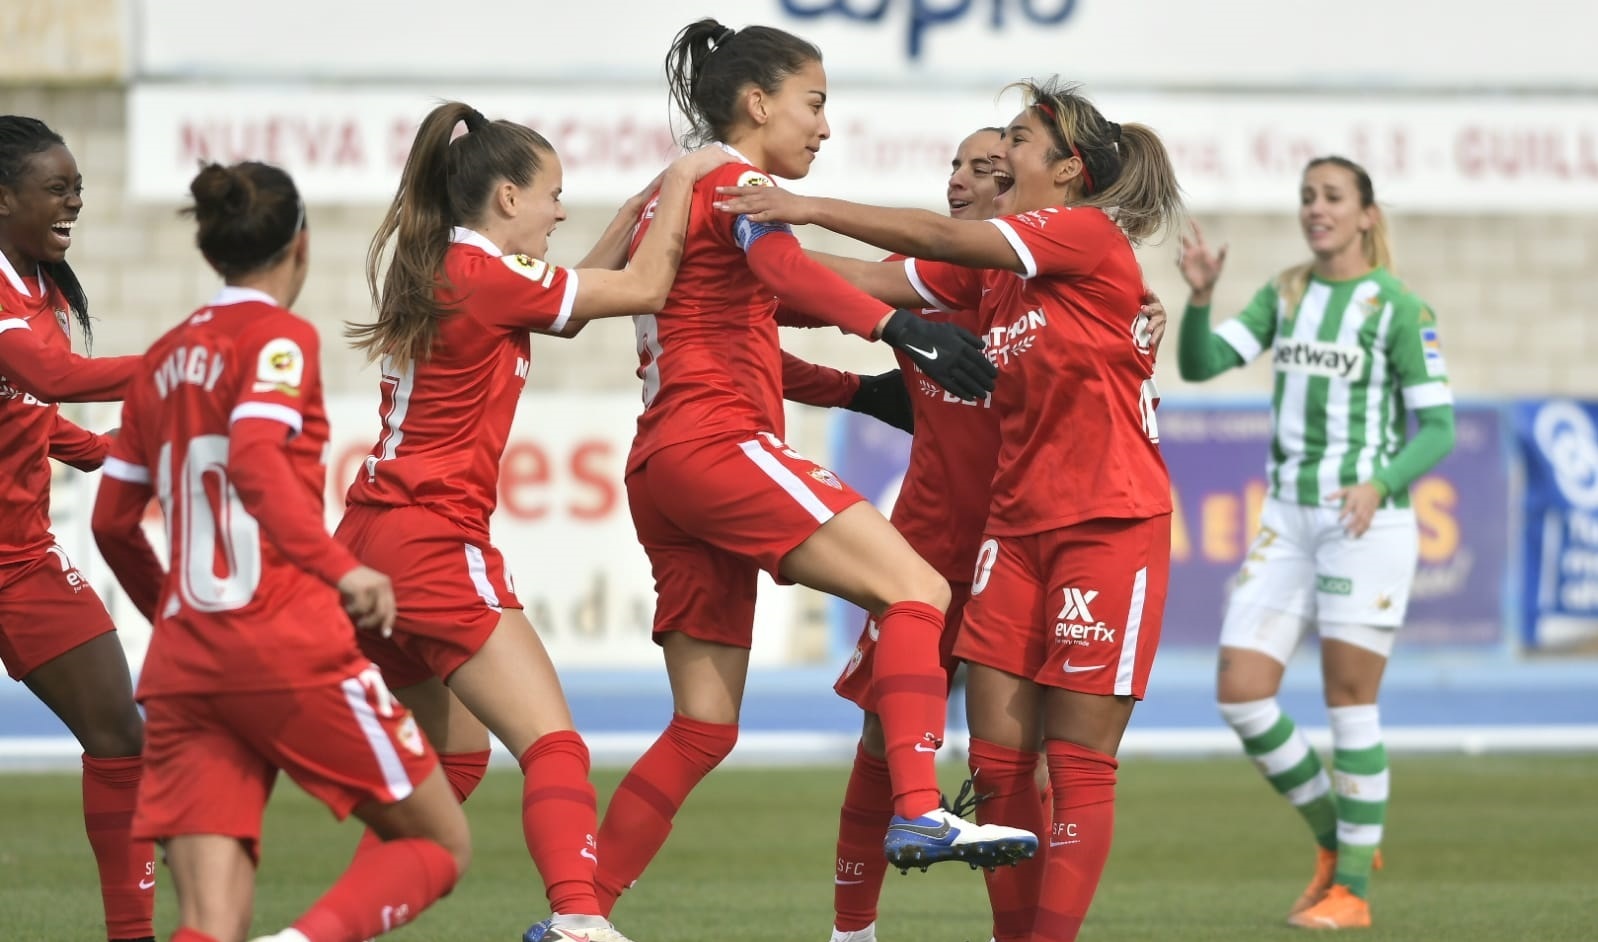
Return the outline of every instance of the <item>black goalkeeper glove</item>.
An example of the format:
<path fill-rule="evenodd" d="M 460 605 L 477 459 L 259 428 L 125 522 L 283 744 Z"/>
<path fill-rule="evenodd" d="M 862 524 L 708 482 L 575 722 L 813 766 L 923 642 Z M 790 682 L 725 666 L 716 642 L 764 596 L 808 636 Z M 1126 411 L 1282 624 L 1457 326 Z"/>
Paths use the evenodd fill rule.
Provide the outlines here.
<path fill-rule="evenodd" d="M 929 321 L 910 311 L 901 309 L 894 311 L 880 334 L 884 342 L 905 353 L 933 381 L 963 400 L 977 400 L 992 392 L 998 369 L 984 354 L 982 340 L 963 328 L 947 323 Z"/>
<path fill-rule="evenodd" d="M 877 419 L 886 424 L 913 434 L 914 422 L 912 402 L 900 370 L 895 370 L 872 376 L 861 375 L 859 388 L 845 408 Z"/>

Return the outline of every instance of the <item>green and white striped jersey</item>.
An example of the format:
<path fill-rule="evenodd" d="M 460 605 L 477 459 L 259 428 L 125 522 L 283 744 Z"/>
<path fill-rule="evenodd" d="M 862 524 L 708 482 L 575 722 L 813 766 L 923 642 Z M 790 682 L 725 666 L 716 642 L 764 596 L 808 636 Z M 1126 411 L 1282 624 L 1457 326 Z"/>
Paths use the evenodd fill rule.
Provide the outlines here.
<path fill-rule="evenodd" d="M 1273 439 L 1267 470 L 1271 496 L 1301 505 L 1318 505 L 1334 490 L 1371 479 L 1402 448 L 1408 433 L 1408 411 L 1453 404 L 1433 312 L 1396 277 L 1380 267 L 1360 278 L 1332 283 L 1312 276 L 1296 311 L 1288 311 L 1275 281 L 1261 289 L 1243 312 L 1214 329 L 1247 363 L 1269 349 L 1274 362 Z M 1385 506 L 1409 507 L 1407 488 L 1389 496 Z"/>

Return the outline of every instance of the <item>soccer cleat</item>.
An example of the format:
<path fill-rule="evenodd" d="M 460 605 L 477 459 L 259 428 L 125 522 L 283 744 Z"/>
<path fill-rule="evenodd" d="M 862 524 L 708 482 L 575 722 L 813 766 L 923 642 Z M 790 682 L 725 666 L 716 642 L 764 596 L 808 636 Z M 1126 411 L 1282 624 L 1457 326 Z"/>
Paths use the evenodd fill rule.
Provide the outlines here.
<path fill-rule="evenodd" d="M 306 936 L 299 931 L 291 927 L 271 935 L 256 938 L 251 942 L 309 942 Z"/>
<path fill-rule="evenodd" d="M 1334 884 L 1319 903 L 1289 918 L 1289 924 L 1300 928 L 1335 930 L 1339 929 L 1370 928 L 1371 916 L 1368 902 L 1352 893 L 1346 886 Z"/>
<path fill-rule="evenodd" d="M 555 925 L 552 917 L 531 926 L 524 935 L 525 942 L 632 942 L 612 924 L 607 921 L 594 928 Z"/>
<path fill-rule="evenodd" d="M 1288 916 L 1290 921 L 1295 916 L 1319 903 L 1324 897 L 1333 884 L 1337 856 L 1336 852 L 1317 846 L 1316 865 L 1313 878 L 1303 892 L 1291 906 Z M 537 940 L 528 940 L 528 942 L 537 942 Z"/>
<path fill-rule="evenodd" d="M 1017 863 L 1034 855 L 1038 845 L 1036 836 L 1025 830 L 990 824 L 973 824 L 940 808 L 911 820 L 895 815 L 890 822 L 884 842 L 885 858 L 904 873 L 911 867 L 918 867 L 924 871 L 929 865 L 946 861 L 960 860 L 977 867 L 989 868 Z"/>
<path fill-rule="evenodd" d="M 840 931 L 836 927 L 832 930 L 830 942 L 876 942 L 875 927 L 875 922 L 861 929 L 850 931 Z"/>

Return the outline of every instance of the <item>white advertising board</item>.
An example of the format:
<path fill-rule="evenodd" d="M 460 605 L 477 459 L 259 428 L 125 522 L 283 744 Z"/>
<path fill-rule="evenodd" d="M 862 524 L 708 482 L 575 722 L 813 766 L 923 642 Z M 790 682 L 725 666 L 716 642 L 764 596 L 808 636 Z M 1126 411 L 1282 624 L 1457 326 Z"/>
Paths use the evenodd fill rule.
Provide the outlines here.
<path fill-rule="evenodd" d="M 1165 139 L 1192 209 L 1203 211 L 1287 211 L 1294 207 L 1301 165 L 1314 154 L 1340 153 L 1365 163 L 1375 179 L 1379 198 L 1399 213 L 1590 212 L 1598 208 L 1598 108 L 1576 98 L 1191 95 L 1108 93 L 1093 97 L 1114 121 L 1150 123 Z M 615 204 L 645 183 L 676 153 L 663 89 L 600 92 L 472 89 L 139 85 L 129 91 L 129 191 L 140 200 L 179 203 L 199 160 L 263 159 L 289 168 L 309 200 L 332 203 L 381 203 L 391 199 L 416 123 L 443 94 L 462 98 L 489 115 L 522 121 L 541 130 L 562 154 L 565 199 L 572 204 Z M 792 185 L 798 191 L 877 203 L 940 206 L 949 161 L 959 140 L 973 128 L 1009 121 L 1020 99 L 985 93 L 895 93 L 837 91 L 827 107 L 832 131 L 810 176 Z"/>
<path fill-rule="evenodd" d="M 670 40 L 681 27 L 708 14 L 735 28 L 757 23 L 785 29 L 818 44 L 834 79 L 948 88 L 1058 71 L 1089 82 L 1139 87 L 1381 87 L 1446 88 L 1598 86 L 1598 58 L 1591 55 L 1591 36 L 1598 31 L 1598 8 L 1569 0 L 1440 4 L 1425 0 L 1344 0 L 1333 9 L 1305 0 L 778 0 L 705 3 L 700 0 L 592 0 L 586 3 L 535 2 L 509 5 L 491 0 L 287 0 L 249 6 L 212 0 L 138 0 L 136 77 L 308 80 L 657 81 Z"/>

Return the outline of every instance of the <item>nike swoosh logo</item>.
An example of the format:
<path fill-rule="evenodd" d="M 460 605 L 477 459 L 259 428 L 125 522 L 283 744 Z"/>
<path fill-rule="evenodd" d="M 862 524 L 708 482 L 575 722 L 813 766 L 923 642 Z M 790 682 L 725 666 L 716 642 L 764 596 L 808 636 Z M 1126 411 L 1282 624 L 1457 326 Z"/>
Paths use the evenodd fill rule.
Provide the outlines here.
<path fill-rule="evenodd" d="M 930 747 L 923 743 L 918 742 L 913 747 L 916 752 L 935 753 L 936 751 L 936 747 Z"/>
<path fill-rule="evenodd" d="M 951 830 L 951 824 L 946 820 L 942 820 L 936 828 L 914 824 L 909 822 L 897 823 L 890 826 L 890 830 L 897 830 L 920 835 L 935 839 L 941 839 L 947 837 Z"/>
<path fill-rule="evenodd" d="M 835 885 L 843 886 L 848 885 L 859 885 L 864 883 L 864 880 L 846 880 L 835 878 Z"/>
<path fill-rule="evenodd" d="M 141 880 L 138 885 L 140 890 L 149 890 L 154 888 L 156 884 L 154 880 L 150 879 L 151 880 Z"/>
<path fill-rule="evenodd" d="M 919 355 L 928 361 L 933 361 L 937 360 L 939 356 L 939 352 L 935 349 L 929 351 L 907 344 L 903 348 L 908 351 Z"/>
<path fill-rule="evenodd" d="M 1066 661 L 1062 666 L 1062 671 L 1066 673 L 1075 673 L 1091 671 L 1102 669 L 1107 665 L 1073 665 Z"/>
<path fill-rule="evenodd" d="M 1069 840 L 1065 841 L 1051 841 L 1048 845 L 1052 848 L 1081 843 L 1081 840 Z"/>
<path fill-rule="evenodd" d="M 597 864 L 597 858 L 593 852 L 586 848 L 580 849 L 580 856 L 589 859 Z"/>

